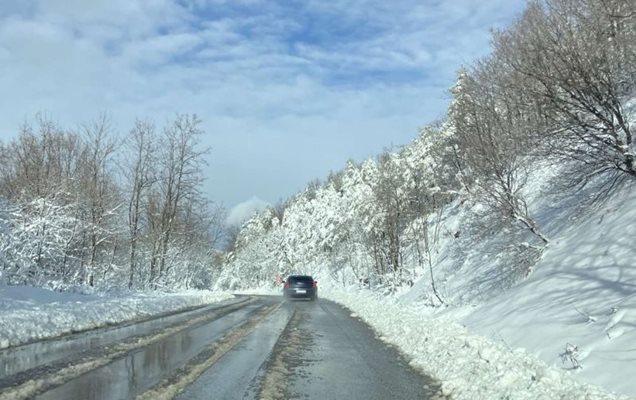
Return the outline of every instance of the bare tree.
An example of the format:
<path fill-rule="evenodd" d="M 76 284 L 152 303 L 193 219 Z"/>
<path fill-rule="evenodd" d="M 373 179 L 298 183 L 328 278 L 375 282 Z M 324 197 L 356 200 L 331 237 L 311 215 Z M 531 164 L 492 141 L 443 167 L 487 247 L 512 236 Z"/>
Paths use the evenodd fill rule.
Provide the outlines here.
<path fill-rule="evenodd" d="M 87 231 L 89 250 L 89 256 L 85 282 L 90 286 L 94 285 L 96 267 L 100 250 L 113 237 L 110 233 L 111 223 L 119 203 L 118 188 L 113 178 L 111 161 L 117 148 L 117 142 L 112 133 L 111 121 L 105 114 L 91 123 L 83 125 L 81 131 L 85 141 L 81 180 L 83 191 L 83 199 L 91 228 Z"/>
<path fill-rule="evenodd" d="M 455 90 L 455 100 L 450 112 L 450 116 L 457 131 L 458 142 L 461 147 L 465 161 L 475 176 L 475 184 L 489 205 L 500 212 L 502 216 L 522 224 L 545 243 L 549 240 L 541 231 L 529 213 L 522 191 L 528 176 L 527 161 L 527 150 L 530 146 L 531 130 L 535 127 L 526 123 L 530 118 L 518 104 L 524 100 L 517 97 L 521 94 L 510 90 L 507 79 L 511 76 L 496 59 L 487 59 L 478 64 L 471 73 L 462 76 Z"/>
<path fill-rule="evenodd" d="M 237 225 L 230 225 L 225 227 L 224 235 L 225 239 L 223 248 L 226 253 L 231 253 L 237 250 L 238 241 L 241 230 L 241 227 Z"/>
<path fill-rule="evenodd" d="M 16 140 L 0 146 L 0 191 L 5 198 L 14 199 L 24 198 L 27 202 L 34 197 L 50 196 L 62 193 L 70 194 L 76 190 L 74 177 L 79 169 L 79 160 L 84 147 L 78 135 L 65 131 L 51 120 L 41 114 L 37 114 L 35 125 L 28 122 L 24 123 Z"/>
<path fill-rule="evenodd" d="M 533 1 L 528 7 L 520 20 L 512 29 L 498 34 L 495 39 L 496 55 L 518 74 L 525 78 L 522 90 L 536 98 L 532 105 L 538 112 L 547 127 L 537 131 L 548 154 L 562 160 L 575 161 L 579 167 L 574 184 L 584 184 L 594 177 L 603 174 L 608 175 L 611 183 L 626 177 L 636 177 L 634 140 L 625 105 L 632 96 L 636 87 L 636 2 L 624 0 L 548 0 L 544 2 Z"/>
<path fill-rule="evenodd" d="M 93 286 L 99 284 L 133 286 L 162 284 L 176 287 L 209 285 L 211 274 L 213 250 L 219 240 L 223 211 L 210 205 L 200 192 L 204 151 L 198 148 L 199 120 L 192 116 L 179 116 L 165 129 L 160 142 L 154 136 L 152 122 L 137 121 L 127 140 L 124 154 L 119 153 L 119 142 L 113 134 L 109 118 L 103 116 L 72 131 L 64 130 L 48 118 L 38 115 L 34 123 L 25 123 L 16 139 L 0 145 L 0 197 L 7 220 L 0 239 L 0 250 L 8 250 L 0 268 L 1 278 L 14 282 L 40 284 L 48 280 Z M 115 160 L 122 160 L 119 175 Z M 15 260 L 13 266 L 5 260 Z"/>
<path fill-rule="evenodd" d="M 145 199 L 148 191 L 155 181 L 155 174 L 153 166 L 155 161 L 153 154 L 155 153 L 155 132 L 154 124 L 148 121 L 137 120 L 130 132 L 126 142 L 127 152 L 124 164 L 124 175 L 127 181 L 128 191 L 128 216 L 129 238 L 129 268 L 128 287 L 132 288 L 134 284 L 134 279 L 137 268 L 137 251 L 141 228 Z"/>
<path fill-rule="evenodd" d="M 222 243 L 225 229 L 225 221 L 227 218 L 228 213 L 226 209 L 219 205 L 211 204 L 211 209 L 207 213 L 207 217 L 208 223 L 207 230 L 209 237 L 209 243 L 210 247 L 219 249 L 223 247 Z"/>
<path fill-rule="evenodd" d="M 397 155 L 389 152 L 384 152 L 380 157 L 378 161 L 378 178 L 376 183 L 372 187 L 374 195 L 374 199 L 381 213 L 382 225 L 376 234 L 375 241 L 380 241 L 384 244 L 378 248 L 382 254 L 382 258 L 381 262 L 386 262 L 393 272 L 397 273 L 401 272 L 402 260 L 402 233 L 406 223 L 405 203 L 406 199 L 402 194 L 400 189 L 402 186 L 401 175 L 396 160 Z"/>
<path fill-rule="evenodd" d="M 170 245 L 170 240 L 174 232 L 180 207 L 185 200 L 191 200 L 200 197 L 200 185 L 202 181 L 202 169 L 205 164 L 204 155 L 208 153 L 210 149 L 200 149 L 199 137 L 204 133 L 199 126 L 201 121 L 194 115 L 177 115 L 176 119 L 164 129 L 160 142 L 159 157 L 158 188 L 151 201 L 151 209 L 150 216 L 153 220 L 152 224 L 157 234 L 151 262 L 151 280 L 155 287 L 158 280 L 162 279 L 166 266 L 166 258 Z"/>
<path fill-rule="evenodd" d="M 40 215 L 42 222 L 38 227 L 38 243 L 43 243 L 44 238 L 57 234 L 55 223 L 47 223 L 46 218 L 54 218 L 58 221 L 64 218 L 58 215 L 43 213 L 43 210 L 57 209 L 73 215 L 66 215 L 67 221 L 78 221 L 72 226 L 71 235 L 63 235 L 65 239 L 64 253 L 59 263 L 51 264 L 49 259 L 45 257 L 45 246 L 40 246 L 35 259 L 36 267 L 40 272 L 45 267 L 52 269 L 64 280 L 73 279 L 73 267 L 70 262 L 75 259 L 75 254 L 85 227 L 82 219 L 78 219 L 81 215 L 76 205 L 82 185 L 78 183 L 77 177 L 80 170 L 85 147 L 78 135 L 64 130 L 44 115 L 38 114 L 35 118 L 35 124 L 26 122 L 22 125 L 18 138 L 0 147 L 0 196 L 19 208 L 25 219 Z M 48 207 L 40 207 L 41 203 L 46 203 Z"/>

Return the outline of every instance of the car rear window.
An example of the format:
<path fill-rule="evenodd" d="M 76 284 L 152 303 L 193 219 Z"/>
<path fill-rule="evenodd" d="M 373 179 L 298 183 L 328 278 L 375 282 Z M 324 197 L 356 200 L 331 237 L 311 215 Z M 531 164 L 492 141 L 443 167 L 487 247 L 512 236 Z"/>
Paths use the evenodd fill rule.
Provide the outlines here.
<path fill-rule="evenodd" d="M 289 279 L 290 284 L 297 283 L 313 283 L 313 278 L 310 276 L 290 276 Z"/>

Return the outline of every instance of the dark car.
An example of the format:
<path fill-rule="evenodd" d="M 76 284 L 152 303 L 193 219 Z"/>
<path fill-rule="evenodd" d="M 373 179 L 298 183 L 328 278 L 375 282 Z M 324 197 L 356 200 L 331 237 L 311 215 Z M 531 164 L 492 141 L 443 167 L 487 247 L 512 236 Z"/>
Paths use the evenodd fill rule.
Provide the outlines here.
<path fill-rule="evenodd" d="M 285 298 L 306 298 L 314 301 L 317 297 L 317 282 L 311 276 L 301 275 L 291 275 L 285 280 L 283 293 Z"/>

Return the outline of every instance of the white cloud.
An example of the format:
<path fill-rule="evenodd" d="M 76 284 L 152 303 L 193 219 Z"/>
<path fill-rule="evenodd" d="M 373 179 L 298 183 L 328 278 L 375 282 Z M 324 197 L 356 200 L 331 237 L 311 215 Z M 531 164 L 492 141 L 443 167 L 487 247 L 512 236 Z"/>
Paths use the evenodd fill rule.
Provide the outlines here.
<path fill-rule="evenodd" d="M 0 140 L 12 136 L 23 121 L 41 110 L 70 127 L 108 111 L 123 134 L 136 117 L 153 119 L 160 125 L 177 112 L 196 112 L 202 119 L 212 151 L 207 189 L 213 199 L 231 205 L 254 194 L 271 201 L 298 192 L 307 181 L 342 167 L 348 158 L 358 159 L 380 152 L 384 146 L 406 143 L 416 135 L 417 128 L 443 114 L 448 98 L 446 92 L 459 66 L 488 51 L 489 28 L 510 18 L 523 0 L 484 2 L 480 0 L 429 1 L 337 0 L 322 2 L 281 2 L 202 0 L 178 1 L 166 0 L 31 0 L 18 7 L 0 3 L 0 111 Z"/>
<path fill-rule="evenodd" d="M 226 220 L 226 225 L 240 225 L 254 215 L 254 213 L 259 212 L 265 209 L 271 204 L 257 197 L 253 197 L 248 200 L 238 204 L 232 208 Z"/>

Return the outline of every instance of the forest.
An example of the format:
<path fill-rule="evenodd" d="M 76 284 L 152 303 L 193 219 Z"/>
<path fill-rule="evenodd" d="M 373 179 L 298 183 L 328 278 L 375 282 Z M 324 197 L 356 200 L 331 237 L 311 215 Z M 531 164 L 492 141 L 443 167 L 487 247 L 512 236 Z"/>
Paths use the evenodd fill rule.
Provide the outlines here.
<path fill-rule="evenodd" d="M 446 117 L 423 128 L 413 142 L 362 162 L 349 161 L 342 170 L 308 184 L 303 191 L 250 218 L 238 229 L 224 226 L 225 212 L 206 198 L 201 189 L 209 150 L 201 146 L 201 121 L 196 115 L 178 114 L 160 127 L 151 120 L 139 120 L 123 135 L 115 134 L 111 118 L 103 116 L 74 128 L 60 126 L 43 113 L 24 123 L 15 139 L 0 144 L 0 284 L 58 287 L 80 286 L 139 289 L 223 288 L 233 289 L 270 283 L 294 271 L 324 272 L 341 284 L 360 283 L 391 293 L 427 275 L 431 288 L 431 301 L 438 304 L 447 301 L 435 279 L 436 250 L 442 237 L 477 240 L 505 229 L 520 244 L 508 253 L 516 260 L 515 270 L 504 279 L 511 283 L 528 275 L 550 239 L 528 205 L 534 189 L 527 184 L 536 170 L 550 171 L 550 190 L 555 193 L 572 192 L 595 184 L 594 201 L 602 201 L 618 188 L 634 183 L 636 175 L 633 129 L 636 76 L 636 2 L 626 0 L 531 0 L 513 25 L 493 33 L 491 54 L 459 70 Z M 461 204 L 480 205 L 472 223 L 453 230 L 439 223 L 446 212 Z"/>
<path fill-rule="evenodd" d="M 624 0 L 550 0 L 530 2 L 515 23 L 506 29 L 492 33 L 492 53 L 458 72 L 447 117 L 422 129 L 414 142 L 359 163 L 351 162 L 322 181 L 312 182 L 300 193 L 250 219 L 232 238 L 224 267 L 216 285 L 226 288 L 257 286 L 295 271 L 326 272 L 339 283 L 368 285 L 388 294 L 409 286 L 425 275 L 430 282 L 430 303 L 441 304 L 448 300 L 436 281 L 435 269 L 440 238 L 447 237 L 459 242 L 456 258 L 469 257 L 467 246 L 504 231 L 516 245 L 506 244 L 505 252 L 514 262 L 513 270 L 498 278 L 500 286 L 509 286 L 529 275 L 550 239 L 530 208 L 529 198 L 537 195 L 537 187 L 528 183 L 540 173 L 549 194 L 575 193 L 594 186 L 591 206 L 608 198 L 616 189 L 633 183 L 636 177 L 633 129 L 636 76 L 636 3 Z M 452 229 L 439 223 L 444 215 L 465 205 L 475 211 L 470 224 Z"/>

